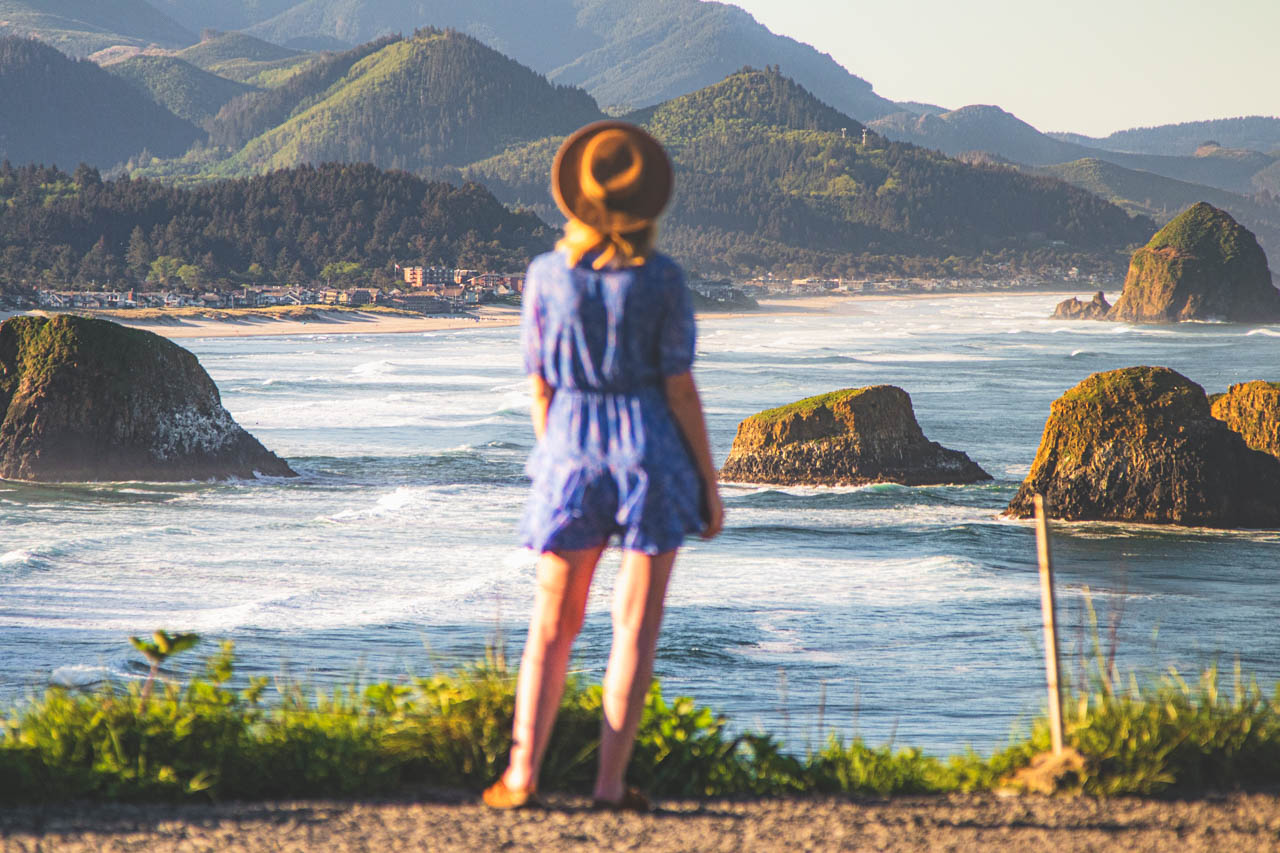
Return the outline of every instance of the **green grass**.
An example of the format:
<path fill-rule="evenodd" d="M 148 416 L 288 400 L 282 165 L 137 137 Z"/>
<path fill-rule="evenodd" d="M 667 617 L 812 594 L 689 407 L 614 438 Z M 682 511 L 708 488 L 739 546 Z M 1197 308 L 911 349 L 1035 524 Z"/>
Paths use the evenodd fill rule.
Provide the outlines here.
<path fill-rule="evenodd" d="M 795 416 L 805 416 L 823 407 L 832 407 L 842 401 L 855 398 L 871 389 L 868 387 L 852 389 L 844 389 L 817 395 L 757 413 L 751 419 L 758 424 L 769 424 Z"/>
<path fill-rule="evenodd" d="M 232 688 L 233 651 L 227 643 L 189 683 L 171 683 L 149 700 L 138 686 L 107 685 L 86 693 L 55 687 L 13 709 L 0 729 L 0 802 L 86 799 L 168 801 L 379 795 L 422 786 L 480 789 L 502 770 L 510 743 L 514 674 L 498 654 L 449 674 L 313 693 L 297 683 L 277 684 L 270 697 L 267 678 L 253 678 L 241 689 Z M 1085 771 L 1067 780 L 1066 788 L 1094 795 L 1194 793 L 1273 786 L 1280 780 L 1280 686 L 1271 697 L 1237 671 L 1230 690 L 1222 690 L 1217 670 L 1208 670 L 1194 688 L 1174 672 L 1153 683 L 1117 686 L 1114 672 L 1097 665 L 1089 687 L 1065 703 L 1066 740 L 1086 757 Z M 661 797 L 804 794 L 913 794 L 994 789 L 1049 745 L 1046 721 L 1036 719 L 1031 734 L 986 758 L 971 751 L 945 760 L 909 748 L 876 747 L 832 735 L 820 749 L 801 755 L 787 752 L 780 740 L 766 733 L 733 733 L 726 718 L 686 697 L 667 701 L 656 683 L 647 698 L 629 781 Z M 601 702 L 601 687 L 571 678 L 542 775 L 543 790 L 587 792 L 594 772 Z"/>

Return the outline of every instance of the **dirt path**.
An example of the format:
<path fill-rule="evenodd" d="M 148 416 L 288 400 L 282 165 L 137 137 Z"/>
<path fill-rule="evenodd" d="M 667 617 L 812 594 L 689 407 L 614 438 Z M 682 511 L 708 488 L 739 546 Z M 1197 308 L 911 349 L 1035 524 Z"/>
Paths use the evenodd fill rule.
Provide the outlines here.
<path fill-rule="evenodd" d="M 747 801 L 664 802 L 659 813 L 641 816 L 587 812 L 585 801 L 556 798 L 546 812 L 494 813 L 459 795 L 442 795 L 429 802 L 310 802 L 182 807 L 95 805 L 0 809 L 0 851 L 320 851 L 627 850 L 646 851 L 875 850 L 985 851 L 1005 850 L 1082 851 L 1088 850 L 1181 851 L 1272 851 L 1280 849 L 1280 795 L 1270 794 L 1187 801 L 1002 798 L 986 795 L 859 800 L 808 798 Z"/>

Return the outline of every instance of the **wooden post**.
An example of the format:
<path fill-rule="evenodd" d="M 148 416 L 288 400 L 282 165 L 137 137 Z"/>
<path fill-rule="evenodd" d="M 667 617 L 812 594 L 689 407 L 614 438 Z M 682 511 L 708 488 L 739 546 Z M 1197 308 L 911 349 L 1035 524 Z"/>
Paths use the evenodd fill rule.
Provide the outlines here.
<path fill-rule="evenodd" d="M 1044 496 L 1037 493 L 1034 498 L 1041 595 L 1046 671 L 1048 690 L 1049 719 L 1053 754 L 1058 755 L 1063 751 L 1062 710 L 1059 682 L 1058 639 L 1057 640 L 1053 574 L 1047 514 Z"/>

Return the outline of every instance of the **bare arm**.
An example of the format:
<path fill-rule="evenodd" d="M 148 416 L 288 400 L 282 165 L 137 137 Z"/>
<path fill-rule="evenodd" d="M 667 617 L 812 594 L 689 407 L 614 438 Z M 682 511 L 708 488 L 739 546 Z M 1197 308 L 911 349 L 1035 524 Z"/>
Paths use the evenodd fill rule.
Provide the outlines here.
<path fill-rule="evenodd" d="M 533 399 L 531 407 L 531 417 L 536 438 L 541 441 L 545 433 L 549 407 L 556 391 L 539 375 L 533 373 L 530 377 L 530 388 Z"/>
<path fill-rule="evenodd" d="M 702 533 L 703 538 L 710 539 L 717 535 L 723 527 L 724 511 L 718 488 L 718 473 L 712 460 L 710 448 L 701 401 L 691 371 L 667 377 L 665 381 L 665 394 L 671 411 L 693 455 L 695 464 L 703 483 L 708 514 L 706 529 Z"/>

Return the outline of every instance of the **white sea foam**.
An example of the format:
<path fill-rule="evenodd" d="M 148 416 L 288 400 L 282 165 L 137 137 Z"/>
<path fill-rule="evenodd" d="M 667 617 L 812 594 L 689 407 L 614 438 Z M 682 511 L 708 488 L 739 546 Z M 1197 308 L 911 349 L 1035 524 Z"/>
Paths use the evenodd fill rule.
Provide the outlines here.
<path fill-rule="evenodd" d="M 531 445 L 516 329 L 450 335 L 200 340 L 191 344 L 223 390 L 236 420 L 300 469 L 327 472 L 301 481 L 125 488 L 174 497 L 151 501 L 113 487 L 3 485 L 0 520 L 0 659 L 39 671 L 127 659 L 123 638 L 163 626 L 238 640 L 247 662 L 271 670 L 285 657 L 346 678 L 364 649 L 416 656 L 424 644 L 488 638 L 498 624 L 518 635 L 532 600 L 536 556 L 514 546 L 527 487 L 518 474 L 518 446 Z M 1081 379 L 1081 360 L 1098 370 L 1143 363 L 1172 364 L 1206 387 L 1225 387 L 1274 356 L 1276 329 L 1202 328 L 1153 334 L 1116 324 L 1054 324 L 1044 319 L 1057 295 L 997 295 L 987 297 L 862 301 L 835 315 L 729 318 L 706 326 L 697 367 L 717 461 L 725 458 L 741 418 L 765 408 L 838 387 L 889 382 L 913 393 L 930 437 L 967 451 L 1003 481 L 966 487 L 765 488 L 725 485 L 729 530 L 717 542 L 688 541 L 672 577 L 668 623 L 702 655 L 664 651 L 664 676 L 717 684 L 725 711 L 739 715 L 776 701 L 776 683 L 758 674 L 781 665 L 796 679 L 853 677 L 865 648 L 893 664 L 877 677 L 883 713 L 944 707 L 962 694 L 983 720 L 955 737 L 981 746 L 1006 735 L 1011 717 L 1037 707 L 1038 660 L 1018 644 L 1039 628 L 1033 533 L 1029 523 L 999 516 L 1035 452 L 1050 402 Z M 1280 533 L 1055 524 L 1063 601 L 1075 607 L 1084 586 L 1119 596 L 1121 570 L 1133 590 L 1125 624 L 1132 636 L 1148 637 L 1155 624 L 1178 624 L 1179 632 L 1163 632 L 1160 659 L 1193 660 L 1196 648 L 1246 649 L 1264 668 L 1280 658 L 1269 594 Z M 588 605 L 592 625 L 607 628 L 616 550 L 599 567 Z M 955 719 L 928 718 L 936 739 L 921 744 L 945 751 Z M 14 696 L 26 683 L 1 664 L 0 695 Z M 976 698 L 964 688 L 977 680 L 991 688 Z M 740 672 L 718 655 L 744 655 Z"/>
<path fill-rule="evenodd" d="M 87 687 L 111 679 L 117 678 L 122 674 L 106 667 L 80 664 L 60 666 L 50 673 L 49 680 L 50 684 L 71 688 Z"/>

